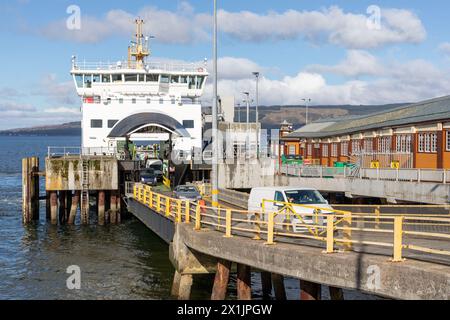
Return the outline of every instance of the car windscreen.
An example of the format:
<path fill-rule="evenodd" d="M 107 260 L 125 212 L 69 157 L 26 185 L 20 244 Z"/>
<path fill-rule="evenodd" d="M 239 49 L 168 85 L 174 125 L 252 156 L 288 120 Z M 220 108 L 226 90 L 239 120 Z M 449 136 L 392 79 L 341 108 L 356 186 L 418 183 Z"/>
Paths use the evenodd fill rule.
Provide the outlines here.
<path fill-rule="evenodd" d="M 180 192 L 197 192 L 197 189 L 194 187 L 179 187 L 177 191 Z"/>
<path fill-rule="evenodd" d="M 287 198 L 289 203 L 300 204 L 326 204 L 326 201 L 320 193 L 316 190 L 288 190 L 290 191 L 285 191 L 286 197 Z"/>

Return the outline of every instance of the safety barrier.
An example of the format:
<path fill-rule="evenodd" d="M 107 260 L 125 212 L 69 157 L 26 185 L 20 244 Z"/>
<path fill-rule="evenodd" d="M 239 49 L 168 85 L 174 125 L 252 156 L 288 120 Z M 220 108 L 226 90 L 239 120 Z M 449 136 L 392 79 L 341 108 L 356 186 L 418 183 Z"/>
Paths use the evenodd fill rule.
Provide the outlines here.
<path fill-rule="evenodd" d="M 175 199 L 169 196 L 154 192 L 150 186 L 135 184 L 133 188 L 133 198 L 151 209 L 158 214 L 163 215 L 176 223 L 192 223 L 196 231 L 204 228 L 217 230 L 224 233 L 224 237 L 242 236 L 251 238 L 255 240 L 264 240 L 266 245 L 274 245 L 278 242 L 306 245 L 319 246 L 324 248 L 323 252 L 329 254 L 344 251 L 358 251 L 371 252 L 373 247 L 378 255 L 383 248 L 382 254 L 391 256 L 394 263 L 404 261 L 405 253 L 417 252 L 440 257 L 450 257 L 449 245 L 450 235 L 450 216 L 434 216 L 402 215 L 382 214 L 378 215 L 352 212 L 348 211 L 285 203 L 276 211 L 265 210 L 257 211 L 237 210 L 223 207 L 219 208 L 208 207 L 205 203 Z M 410 226 L 420 226 L 426 224 L 439 224 L 449 232 L 431 232 L 414 230 Z M 308 209 L 310 213 L 298 213 L 297 207 L 303 209 Z M 362 220 L 370 225 L 368 227 L 357 225 Z M 270 203 L 271 199 L 263 202 Z M 377 223 L 383 227 L 376 227 Z"/>

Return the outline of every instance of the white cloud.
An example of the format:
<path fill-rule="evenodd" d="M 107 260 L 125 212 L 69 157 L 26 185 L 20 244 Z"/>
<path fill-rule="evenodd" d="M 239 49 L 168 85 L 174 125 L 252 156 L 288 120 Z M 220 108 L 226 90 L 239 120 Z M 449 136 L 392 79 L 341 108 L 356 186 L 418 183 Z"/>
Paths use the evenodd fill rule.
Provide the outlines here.
<path fill-rule="evenodd" d="M 360 50 L 349 50 L 346 57 L 342 62 L 334 66 L 314 65 L 307 67 L 307 70 L 311 72 L 328 73 L 332 73 L 349 77 L 355 77 L 367 75 L 379 75 L 385 71 L 383 65 L 379 62 L 377 58 L 368 52 Z"/>
<path fill-rule="evenodd" d="M 444 56 L 449 57 L 450 57 L 450 42 L 444 42 L 439 45 L 439 50 Z"/>
<path fill-rule="evenodd" d="M 265 14 L 260 14 L 248 11 L 232 12 L 224 10 L 219 10 L 218 15 L 220 32 L 224 33 L 237 40 L 255 42 L 289 40 L 301 38 L 316 43 L 326 42 L 348 48 L 360 49 L 381 47 L 389 44 L 404 43 L 421 43 L 426 37 L 426 31 L 419 17 L 409 10 L 395 9 L 386 9 L 382 10 L 380 30 L 369 29 L 367 25 L 368 16 L 363 13 L 355 13 L 345 12 L 336 5 L 319 11 L 308 11 L 288 10 L 284 12 L 269 12 Z M 98 42 L 117 35 L 129 36 L 134 30 L 133 22 L 135 16 L 140 16 L 146 21 L 145 32 L 154 35 L 159 42 L 188 44 L 199 41 L 204 41 L 210 39 L 212 19 L 210 13 L 196 13 L 191 5 L 183 1 L 175 11 L 162 10 L 155 7 L 146 7 L 135 14 L 120 10 L 111 10 L 102 17 L 94 17 L 82 14 L 82 25 L 81 30 L 73 31 L 65 28 L 65 20 L 53 22 L 39 30 L 40 34 L 50 38 L 92 43 Z"/>

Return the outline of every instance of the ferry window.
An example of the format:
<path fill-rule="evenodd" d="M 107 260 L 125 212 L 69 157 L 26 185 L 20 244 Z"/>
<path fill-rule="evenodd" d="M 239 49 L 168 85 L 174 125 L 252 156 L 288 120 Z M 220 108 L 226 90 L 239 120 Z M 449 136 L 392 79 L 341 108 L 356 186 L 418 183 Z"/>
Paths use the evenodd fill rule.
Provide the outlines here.
<path fill-rule="evenodd" d="M 173 97 L 171 100 L 171 104 L 175 104 L 175 99 Z"/>
<path fill-rule="evenodd" d="M 195 89 L 195 77 L 191 76 L 189 78 L 189 89 Z"/>
<path fill-rule="evenodd" d="M 84 83 L 85 88 L 91 88 L 92 86 L 92 75 L 85 75 L 84 78 Z"/>
<path fill-rule="evenodd" d="M 159 104 L 163 104 L 164 102 L 163 98 L 160 98 L 159 100 Z"/>
<path fill-rule="evenodd" d="M 143 74 L 139 74 L 138 77 L 139 82 L 144 82 L 145 80 L 145 75 Z"/>
<path fill-rule="evenodd" d="M 161 81 L 159 82 L 164 83 L 169 83 L 169 76 L 167 75 L 161 75 Z"/>
<path fill-rule="evenodd" d="M 149 104 L 151 103 L 151 99 L 149 98 L 147 98 L 146 103 Z"/>
<path fill-rule="evenodd" d="M 112 82 L 122 82 L 122 74 L 113 74 L 112 77 Z"/>
<path fill-rule="evenodd" d="M 117 122 L 118 124 L 118 120 L 108 120 L 108 128 L 112 128 L 114 127 Z"/>
<path fill-rule="evenodd" d="M 124 99 L 123 98 L 119 98 L 119 104 L 123 104 L 124 103 Z"/>
<path fill-rule="evenodd" d="M 205 78 L 202 76 L 198 76 L 197 79 L 197 89 L 201 89 L 203 85 L 203 83 Z"/>
<path fill-rule="evenodd" d="M 93 100 L 95 104 L 100 104 L 101 102 L 101 97 L 99 96 L 94 96 Z"/>
<path fill-rule="evenodd" d="M 110 83 L 111 81 L 111 75 L 102 75 L 102 83 Z"/>
<path fill-rule="evenodd" d="M 188 129 L 190 128 L 194 128 L 194 120 L 183 120 L 183 127 Z"/>
<path fill-rule="evenodd" d="M 125 78 L 125 82 L 137 82 L 137 74 L 125 74 L 124 77 Z"/>
<path fill-rule="evenodd" d="M 180 79 L 180 83 L 182 83 L 187 84 L 188 82 L 188 77 L 186 76 L 181 76 Z"/>
<path fill-rule="evenodd" d="M 171 83 L 179 83 L 179 76 L 171 76 Z"/>
<path fill-rule="evenodd" d="M 132 104 L 136 104 L 136 98 L 133 98 L 132 100 Z"/>
<path fill-rule="evenodd" d="M 107 98 L 106 104 L 111 104 L 112 100 L 111 98 Z"/>
<path fill-rule="evenodd" d="M 159 80 L 159 75 L 157 74 L 147 74 L 146 77 L 146 81 L 149 82 L 158 82 Z"/>
<path fill-rule="evenodd" d="M 100 83 L 100 75 L 93 75 L 93 83 Z"/>
<path fill-rule="evenodd" d="M 103 126 L 103 121 L 98 119 L 92 119 L 91 122 L 91 128 L 102 128 Z"/>
<path fill-rule="evenodd" d="M 83 75 L 75 75 L 75 78 L 76 84 L 78 88 L 82 88 L 83 86 Z"/>

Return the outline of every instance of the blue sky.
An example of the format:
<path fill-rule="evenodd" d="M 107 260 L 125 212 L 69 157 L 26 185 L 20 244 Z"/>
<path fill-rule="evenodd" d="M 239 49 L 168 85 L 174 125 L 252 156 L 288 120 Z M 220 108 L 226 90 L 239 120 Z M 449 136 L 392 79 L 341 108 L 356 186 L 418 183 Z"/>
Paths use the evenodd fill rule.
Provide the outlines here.
<path fill-rule="evenodd" d="M 262 71 L 261 100 L 263 104 L 296 104 L 304 97 L 310 97 L 314 104 L 372 104 L 422 100 L 450 93 L 450 22 L 448 18 L 450 1 L 377 1 L 227 0 L 219 0 L 220 45 L 219 50 L 219 94 L 240 96 L 240 92 L 255 89 L 251 71 Z M 133 29 L 133 17 L 140 16 L 146 19 L 146 31 L 156 37 L 152 44 L 153 59 L 200 61 L 211 56 L 211 22 L 212 0 L 96 1 L 0 0 L 0 26 L 2 71 L 0 79 L 0 129 L 71 121 L 79 118 L 80 100 L 76 97 L 69 73 L 71 56 L 75 54 L 81 59 L 92 61 L 115 61 L 124 58 Z M 66 11 L 70 5 L 77 5 L 81 11 L 81 30 L 67 30 L 66 21 L 69 16 Z M 379 22 L 366 11 L 372 4 L 381 9 Z M 203 101 L 207 104 L 212 92 L 208 86 Z"/>

